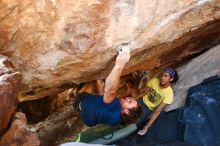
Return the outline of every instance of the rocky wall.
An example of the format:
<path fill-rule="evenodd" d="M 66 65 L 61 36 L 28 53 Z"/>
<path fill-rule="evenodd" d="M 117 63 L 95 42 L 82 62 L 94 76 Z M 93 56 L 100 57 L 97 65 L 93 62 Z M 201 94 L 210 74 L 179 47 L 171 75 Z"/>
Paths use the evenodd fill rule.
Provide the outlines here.
<path fill-rule="evenodd" d="M 215 45 L 220 42 L 219 36 L 220 28 L 220 0 L 175 0 L 169 1 L 153 0 L 83 0 L 71 1 L 49 0 L 24 0 L 20 1 L 14 0 L 1 0 L 0 5 L 0 53 L 9 57 L 15 66 L 21 73 L 23 77 L 23 81 L 19 95 L 19 101 L 38 99 L 49 95 L 58 93 L 79 83 L 102 78 L 106 78 L 113 66 L 118 47 L 123 43 L 128 43 L 132 49 L 131 56 L 131 60 L 125 68 L 123 75 L 139 70 L 152 70 L 161 66 L 179 61 L 186 57 L 207 49 Z"/>

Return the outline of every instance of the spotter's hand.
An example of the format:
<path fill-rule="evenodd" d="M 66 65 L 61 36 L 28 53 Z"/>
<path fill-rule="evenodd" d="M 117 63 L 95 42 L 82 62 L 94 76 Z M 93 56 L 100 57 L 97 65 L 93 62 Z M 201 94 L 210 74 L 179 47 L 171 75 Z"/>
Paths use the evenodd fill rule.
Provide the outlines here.
<path fill-rule="evenodd" d="M 139 130 L 138 135 L 142 135 L 141 136 L 146 134 L 148 132 L 148 128 L 146 127 L 145 127 L 141 130 Z"/>

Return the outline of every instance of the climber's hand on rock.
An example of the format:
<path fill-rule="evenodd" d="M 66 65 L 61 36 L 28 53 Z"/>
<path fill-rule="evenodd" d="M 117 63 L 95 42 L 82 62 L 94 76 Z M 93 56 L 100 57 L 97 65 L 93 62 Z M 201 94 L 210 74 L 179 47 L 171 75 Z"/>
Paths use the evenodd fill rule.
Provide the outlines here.
<path fill-rule="evenodd" d="M 121 50 L 120 50 L 118 55 L 116 59 L 116 64 L 123 66 L 128 62 L 129 62 L 130 58 L 130 48 L 126 45 L 122 45 Z"/>

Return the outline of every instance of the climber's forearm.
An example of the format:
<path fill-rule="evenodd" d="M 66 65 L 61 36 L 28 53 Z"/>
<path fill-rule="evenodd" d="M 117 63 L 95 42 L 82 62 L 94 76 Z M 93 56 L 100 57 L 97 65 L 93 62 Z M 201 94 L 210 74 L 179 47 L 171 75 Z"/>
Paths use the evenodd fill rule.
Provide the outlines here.
<path fill-rule="evenodd" d="M 107 103 L 111 103 L 114 99 L 116 95 L 116 92 L 119 86 L 120 78 L 122 72 L 124 67 L 124 65 L 122 65 L 118 63 L 118 65 L 116 62 L 116 64 L 111 72 L 107 78 L 105 83 L 104 96 L 104 102 Z"/>

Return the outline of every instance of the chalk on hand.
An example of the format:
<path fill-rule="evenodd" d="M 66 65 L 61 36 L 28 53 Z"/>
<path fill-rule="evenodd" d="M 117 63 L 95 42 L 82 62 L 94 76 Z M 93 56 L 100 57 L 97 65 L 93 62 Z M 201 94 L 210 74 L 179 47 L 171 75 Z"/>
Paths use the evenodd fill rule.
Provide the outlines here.
<path fill-rule="evenodd" d="M 128 54 L 129 52 L 130 54 L 130 50 L 131 50 L 129 46 L 127 45 L 122 44 L 119 50 L 118 51 L 119 54 L 124 53 Z"/>

